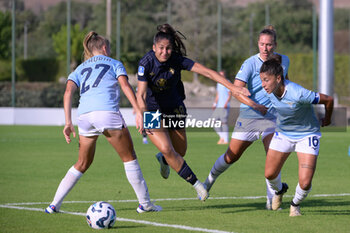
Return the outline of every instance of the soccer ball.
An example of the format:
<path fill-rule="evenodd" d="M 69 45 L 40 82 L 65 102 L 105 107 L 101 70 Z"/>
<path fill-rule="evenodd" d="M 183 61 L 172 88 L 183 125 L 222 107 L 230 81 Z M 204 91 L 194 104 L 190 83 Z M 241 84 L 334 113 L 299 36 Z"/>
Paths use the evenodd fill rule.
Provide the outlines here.
<path fill-rule="evenodd" d="M 86 215 L 86 219 L 89 226 L 94 229 L 98 229 L 111 228 L 114 224 L 116 220 L 116 212 L 112 205 L 107 202 L 100 201 L 91 205 L 88 209 Z"/>

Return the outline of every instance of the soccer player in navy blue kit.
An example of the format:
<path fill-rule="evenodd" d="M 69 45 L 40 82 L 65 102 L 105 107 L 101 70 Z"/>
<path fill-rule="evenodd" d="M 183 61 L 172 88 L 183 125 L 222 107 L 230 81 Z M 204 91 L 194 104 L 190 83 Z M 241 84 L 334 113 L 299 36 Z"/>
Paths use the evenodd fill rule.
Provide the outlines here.
<path fill-rule="evenodd" d="M 272 209 L 276 210 L 281 206 L 285 183 L 282 183 L 279 174 L 285 161 L 286 161 L 291 152 L 296 151 L 299 163 L 299 180 L 290 208 L 290 216 L 301 216 L 299 205 L 307 196 L 311 190 L 312 180 L 316 167 L 317 158 L 319 153 L 321 132 L 319 127 L 330 125 L 333 108 L 333 97 L 308 90 L 297 84 L 283 78 L 283 69 L 280 64 L 280 59 L 273 59 L 265 61 L 261 67 L 260 74 L 262 85 L 266 93 L 277 113 L 277 126 L 276 131 L 271 141 L 267 155 L 265 167 L 265 176 L 268 180 L 268 185 L 276 192 L 272 200 Z M 316 104 L 322 104 L 325 108 L 324 118 L 319 122 L 315 115 L 313 107 Z"/>
<path fill-rule="evenodd" d="M 165 119 L 173 122 L 182 121 L 186 118 L 186 108 L 183 101 L 185 98 L 184 88 L 181 79 L 181 70 L 187 70 L 200 74 L 224 85 L 234 94 L 239 93 L 249 95 L 247 89 L 235 86 L 225 78 L 221 76 L 216 72 L 208 68 L 185 57 L 186 53 L 186 49 L 178 32 L 173 29 L 169 24 L 164 24 L 157 27 L 158 31 L 154 37 L 153 44 L 153 49 L 146 54 L 139 62 L 138 75 L 137 100 L 140 107 L 143 111 L 155 111 L 159 110 L 163 115 L 174 115 L 176 119 Z M 185 127 L 173 127 L 164 129 L 163 127 L 159 130 L 154 130 L 149 134 L 149 138 L 160 152 L 156 156 L 161 166 L 161 174 L 164 179 L 168 178 L 170 170 L 169 165 L 184 179 L 194 186 L 200 200 L 204 201 L 208 196 L 208 192 L 187 164 L 184 158 L 187 148 L 187 141 Z"/>
<path fill-rule="evenodd" d="M 53 200 L 49 206 L 44 211 L 50 214 L 59 212 L 60 208 L 65 197 L 75 185 L 81 177 L 88 169 L 92 163 L 94 158 L 96 147 L 96 143 L 99 135 L 104 135 L 108 141 L 119 155 L 124 164 L 125 172 L 128 180 L 135 192 L 139 202 L 137 212 L 140 213 L 154 211 L 161 211 L 161 207 L 153 204 L 150 200 L 149 192 L 135 153 L 131 137 L 122 115 L 119 110 L 120 86 L 133 107 L 136 115 L 136 127 L 142 133 L 143 125 L 143 117 L 140 109 L 137 103 L 135 94 L 128 81 L 126 70 L 121 62 L 110 58 L 110 46 L 109 41 L 105 38 L 92 31 L 86 35 L 83 43 L 84 47 L 84 62 L 81 64 L 69 75 L 64 96 L 65 125 L 63 132 L 67 143 L 71 142 L 70 135 L 76 136 L 75 130 L 72 121 L 71 116 L 72 100 L 73 94 L 79 87 L 80 97 L 78 109 L 79 149 L 79 154 L 78 161 L 69 169 L 59 185 Z"/>

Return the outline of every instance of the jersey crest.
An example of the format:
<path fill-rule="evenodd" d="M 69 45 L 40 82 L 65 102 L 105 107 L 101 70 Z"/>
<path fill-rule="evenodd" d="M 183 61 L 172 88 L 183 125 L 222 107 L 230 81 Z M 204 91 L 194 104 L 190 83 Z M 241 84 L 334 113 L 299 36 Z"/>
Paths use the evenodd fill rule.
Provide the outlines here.
<path fill-rule="evenodd" d="M 163 88 L 166 86 L 167 80 L 162 78 L 158 79 L 156 82 L 158 87 Z"/>

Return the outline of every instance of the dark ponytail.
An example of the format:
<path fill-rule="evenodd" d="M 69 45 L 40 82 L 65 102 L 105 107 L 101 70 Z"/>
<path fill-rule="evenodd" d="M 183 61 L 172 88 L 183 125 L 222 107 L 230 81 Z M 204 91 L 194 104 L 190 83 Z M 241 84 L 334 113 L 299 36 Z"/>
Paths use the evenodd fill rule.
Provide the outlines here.
<path fill-rule="evenodd" d="M 281 65 L 281 63 L 282 59 L 280 55 L 276 54 L 272 54 L 269 59 L 265 61 L 262 65 L 260 69 L 260 73 L 266 73 L 270 75 L 279 76 L 281 77 L 282 84 L 284 81 L 283 69 Z"/>
<path fill-rule="evenodd" d="M 184 43 L 182 42 L 182 38 L 185 39 L 186 39 L 184 35 L 180 32 L 179 31 L 175 31 L 173 27 L 171 25 L 167 24 L 165 24 L 157 26 L 157 31 L 158 31 L 155 35 L 153 40 L 153 44 L 155 44 L 160 41 L 160 40 L 165 39 L 169 40 L 173 47 L 173 51 L 183 56 L 186 56 L 186 49 Z M 180 33 L 181 37 L 179 35 Z"/>

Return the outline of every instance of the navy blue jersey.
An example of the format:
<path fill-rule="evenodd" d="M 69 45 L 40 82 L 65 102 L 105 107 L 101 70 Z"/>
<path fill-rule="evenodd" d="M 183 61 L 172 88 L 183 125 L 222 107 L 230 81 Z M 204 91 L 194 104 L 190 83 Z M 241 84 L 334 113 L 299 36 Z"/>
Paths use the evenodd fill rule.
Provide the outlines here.
<path fill-rule="evenodd" d="M 176 53 L 173 53 L 169 59 L 165 62 L 161 63 L 157 59 L 153 50 L 151 50 L 139 61 L 138 76 L 138 81 L 148 81 L 146 103 L 148 111 L 158 110 L 156 109 L 162 110 L 175 108 L 183 104 L 183 100 L 185 99 L 184 87 L 181 78 L 181 70 L 186 70 L 190 71 L 194 65 L 194 61 L 191 60 Z"/>

